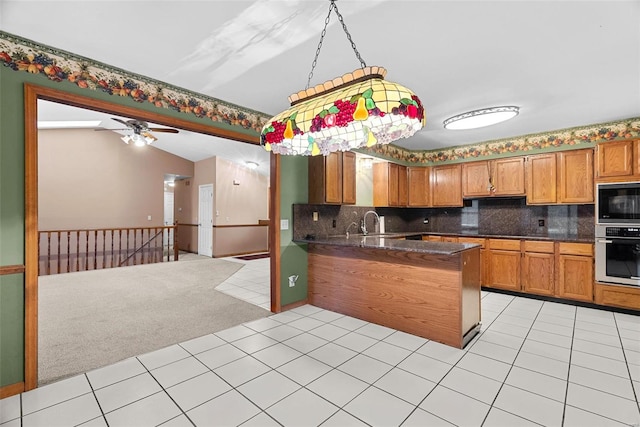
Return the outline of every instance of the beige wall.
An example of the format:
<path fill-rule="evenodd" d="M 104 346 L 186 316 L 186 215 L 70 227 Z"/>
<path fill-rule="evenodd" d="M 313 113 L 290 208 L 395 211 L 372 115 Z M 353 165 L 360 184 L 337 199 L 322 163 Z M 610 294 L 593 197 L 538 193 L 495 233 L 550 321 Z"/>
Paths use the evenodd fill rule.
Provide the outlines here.
<path fill-rule="evenodd" d="M 176 218 L 180 224 L 198 224 L 198 193 L 199 185 L 214 184 L 214 205 L 213 220 L 214 224 L 213 245 L 213 257 L 219 257 L 268 250 L 268 227 L 243 227 L 247 225 L 257 225 L 259 219 L 268 219 L 268 177 L 262 175 L 241 165 L 216 157 L 194 163 L 194 179 L 178 181 L 174 187 L 175 193 Z M 197 252 L 197 227 L 185 226 L 178 234 L 180 248 Z M 234 185 L 235 180 L 239 185 Z"/>
<path fill-rule="evenodd" d="M 150 146 L 140 147 L 124 144 L 116 133 L 78 129 L 74 130 L 39 130 L 39 151 L 38 178 L 39 229 L 69 229 L 113 227 L 142 227 L 163 225 L 164 195 L 164 174 L 176 174 L 184 176 L 194 176 L 194 163 Z M 151 220 L 146 219 L 151 214 Z"/>

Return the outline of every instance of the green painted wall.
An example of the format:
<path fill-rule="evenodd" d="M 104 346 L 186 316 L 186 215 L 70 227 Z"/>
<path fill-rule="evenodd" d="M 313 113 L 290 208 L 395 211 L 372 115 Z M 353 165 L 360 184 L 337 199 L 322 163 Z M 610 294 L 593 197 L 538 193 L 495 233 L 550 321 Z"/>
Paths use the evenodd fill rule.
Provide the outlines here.
<path fill-rule="evenodd" d="M 0 276 L 0 386 L 23 382 L 24 364 L 23 350 L 24 348 L 24 311 L 22 302 L 24 299 L 23 287 L 24 280 L 22 274 Z"/>
<path fill-rule="evenodd" d="M 280 188 L 281 194 L 280 208 L 281 212 L 281 219 L 289 219 L 289 230 L 281 230 L 281 277 L 280 281 L 281 291 L 281 305 L 285 305 L 304 300 L 307 296 L 307 245 L 300 245 L 292 242 L 293 232 L 293 204 L 308 203 L 308 161 L 306 156 L 281 156 Z M 295 287 L 289 287 L 288 277 L 292 275 L 299 275 Z"/>
<path fill-rule="evenodd" d="M 83 89 L 70 82 L 52 82 L 42 75 L 12 70 L 6 67 L 0 66 L 0 266 L 24 264 L 24 87 L 24 83 L 30 83 L 93 98 L 152 112 L 161 116 L 177 117 L 196 123 L 202 123 L 212 126 L 212 122 L 206 118 L 200 119 L 194 116 L 163 108 L 158 108 L 148 103 L 139 103 L 130 98 L 113 96 L 103 92 Z M 0 387 L 24 381 L 24 274 L 0 276 Z M 239 127 L 216 121 L 217 128 L 227 128 L 243 132 Z M 256 135 L 252 130 L 246 130 L 247 134 Z M 306 284 L 306 267 L 304 281 Z"/>

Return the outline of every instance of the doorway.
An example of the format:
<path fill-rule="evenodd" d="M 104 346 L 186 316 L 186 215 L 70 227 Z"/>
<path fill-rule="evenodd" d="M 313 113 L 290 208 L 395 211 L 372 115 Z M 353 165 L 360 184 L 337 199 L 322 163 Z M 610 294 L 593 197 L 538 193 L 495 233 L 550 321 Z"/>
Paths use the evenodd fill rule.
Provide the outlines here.
<path fill-rule="evenodd" d="M 213 198 L 213 184 L 199 185 L 198 210 L 198 254 L 201 255 L 211 257 L 213 256 L 213 211 L 214 207 Z"/>
<path fill-rule="evenodd" d="M 38 158 L 37 101 L 41 99 L 115 115 L 125 116 L 156 123 L 161 125 L 173 127 L 241 142 L 257 144 L 256 138 L 232 131 L 214 128 L 210 125 L 188 121 L 183 119 L 170 117 L 139 109 L 36 85 L 26 84 L 24 97 L 25 113 L 25 269 L 25 305 L 24 390 L 30 390 L 37 387 L 38 379 L 38 246 Z M 270 239 L 276 243 L 271 245 L 271 311 L 280 312 L 279 289 L 275 282 L 279 279 L 279 252 L 273 249 L 280 246 L 276 233 L 270 231 Z M 271 191 L 270 195 L 271 221 L 277 222 L 279 211 L 272 208 L 279 205 L 279 180 L 274 180 L 278 175 L 278 162 L 271 157 Z"/>

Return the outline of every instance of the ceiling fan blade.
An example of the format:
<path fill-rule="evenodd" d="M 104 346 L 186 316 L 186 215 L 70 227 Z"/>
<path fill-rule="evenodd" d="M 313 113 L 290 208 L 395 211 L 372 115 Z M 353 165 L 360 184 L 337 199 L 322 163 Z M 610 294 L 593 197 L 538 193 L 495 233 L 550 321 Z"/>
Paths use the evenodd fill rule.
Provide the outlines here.
<path fill-rule="evenodd" d="M 116 129 L 108 128 L 96 128 L 95 131 L 120 131 L 131 130 L 131 128 L 120 128 Z"/>
<path fill-rule="evenodd" d="M 140 134 L 146 138 L 150 138 L 154 140 L 152 141 L 157 141 L 157 138 L 155 136 L 148 132 L 143 132 Z"/>
<path fill-rule="evenodd" d="M 116 121 L 128 127 L 129 128 L 131 128 L 131 125 L 125 121 L 122 120 L 118 118 L 113 118 L 112 116 L 112 120 Z"/>
<path fill-rule="evenodd" d="M 175 133 L 179 133 L 179 130 L 171 128 L 148 128 L 148 130 L 156 132 Z"/>

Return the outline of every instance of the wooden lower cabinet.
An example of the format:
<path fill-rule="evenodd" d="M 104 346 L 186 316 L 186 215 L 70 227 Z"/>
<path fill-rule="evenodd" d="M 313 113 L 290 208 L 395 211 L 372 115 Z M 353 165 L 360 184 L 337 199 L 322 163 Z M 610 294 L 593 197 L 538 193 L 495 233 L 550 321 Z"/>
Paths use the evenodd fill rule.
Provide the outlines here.
<path fill-rule="evenodd" d="M 478 244 L 481 246 L 480 257 L 480 271 L 481 269 L 480 281 L 482 286 L 486 285 L 489 281 L 489 261 L 488 259 L 489 255 L 489 251 L 486 245 L 486 238 L 458 237 L 458 243 L 467 243 Z"/>
<path fill-rule="evenodd" d="M 556 287 L 556 297 L 591 302 L 593 302 L 594 275 L 593 244 L 568 243 L 562 242 L 558 244 L 558 253 L 557 257 L 558 271 Z"/>
<path fill-rule="evenodd" d="M 521 291 L 521 265 L 520 244 L 520 240 L 493 239 L 489 239 L 489 280 L 486 286 L 515 291 Z"/>
<path fill-rule="evenodd" d="M 604 305 L 636 310 L 640 310 L 640 288 L 620 285 L 613 285 L 598 283 L 594 283 L 594 300 L 596 304 Z"/>
<path fill-rule="evenodd" d="M 555 265 L 554 242 L 528 241 L 523 241 L 522 269 L 522 290 L 528 293 L 550 296 L 553 296 L 555 292 Z"/>

